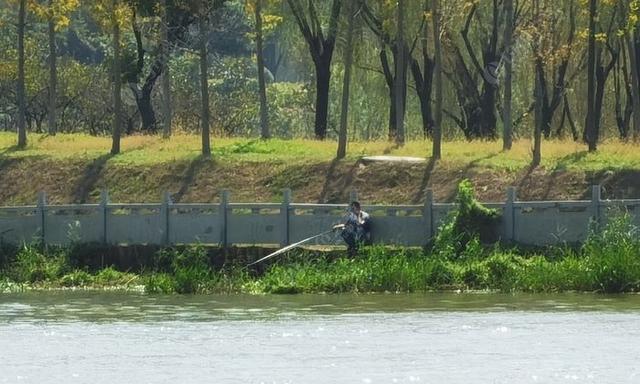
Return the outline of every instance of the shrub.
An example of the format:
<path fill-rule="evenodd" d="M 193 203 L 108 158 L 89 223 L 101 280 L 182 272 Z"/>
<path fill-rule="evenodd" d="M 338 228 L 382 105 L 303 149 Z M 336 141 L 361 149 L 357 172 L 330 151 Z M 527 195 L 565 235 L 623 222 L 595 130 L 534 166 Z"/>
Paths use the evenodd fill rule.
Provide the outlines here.
<path fill-rule="evenodd" d="M 487 287 L 489 278 L 489 271 L 487 266 L 485 263 L 473 262 L 467 264 L 462 268 L 461 275 L 461 279 L 464 284 L 469 288 L 474 289 L 482 289 Z"/>
<path fill-rule="evenodd" d="M 510 291 L 516 288 L 518 270 L 522 259 L 510 253 L 494 253 L 485 260 L 484 263 L 488 271 L 488 283 L 491 288 L 499 289 L 505 291 Z"/>
<path fill-rule="evenodd" d="M 433 288 L 439 288 L 443 286 L 447 286 L 453 284 L 454 280 L 454 273 L 445 260 L 436 258 L 428 261 L 427 260 L 425 280 L 427 286 Z"/>
<path fill-rule="evenodd" d="M 500 215 L 497 210 L 484 207 L 475 197 L 473 186 L 470 181 L 465 179 L 459 183 L 456 201 L 457 207 L 439 228 L 432 247 L 432 253 L 436 256 L 448 259 L 473 258 L 480 258 L 483 254 L 482 244 L 495 243 L 498 239 L 498 225 L 500 221 Z"/>
<path fill-rule="evenodd" d="M 195 245 L 188 247 L 181 251 L 174 251 L 171 266 L 174 277 L 175 285 L 175 291 L 178 293 L 197 293 L 201 291 L 209 278 L 211 273 L 211 269 L 209 265 L 209 259 L 205 248 L 199 245 Z"/>
<path fill-rule="evenodd" d="M 67 266 L 66 255 L 62 252 L 55 253 L 50 255 L 41 251 L 36 246 L 24 244 L 19 250 L 15 259 L 9 268 L 8 274 L 15 282 L 27 282 L 31 283 L 35 282 L 55 279 L 64 273 Z"/>
<path fill-rule="evenodd" d="M 582 249 L 582 253 L 587 260 L 596 289 L 608 293 L 623 292 L 640 288 L 640 243 L 638 227 L 632 224 L 630 216 L 626 213 L 613 218 L 600 232 L 592 230 Z"/>

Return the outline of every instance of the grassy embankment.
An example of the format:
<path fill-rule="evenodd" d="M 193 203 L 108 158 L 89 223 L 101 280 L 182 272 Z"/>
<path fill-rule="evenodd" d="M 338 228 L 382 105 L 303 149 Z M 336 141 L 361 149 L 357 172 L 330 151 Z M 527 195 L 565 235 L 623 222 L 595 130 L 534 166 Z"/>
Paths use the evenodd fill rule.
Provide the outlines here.
<path fill-rule="evenodd" d="M 20 152 L 13 148 L 14 134 L 1 133 L 0 138 L 0 205 L 34 203 L 37 190 L 47 190 L 51 202 L 75 202 L 96 201 L 100 188 L 109 188 L 113 201 L 158 201 L 162 189 L 173 192 L 175 201 L 214 201 L 220 188 L 230 188 L 236 201 L 278 201 L 281 188 L 292 187 L 297 201 L 346 201 L 350 189 L 357 189 L 366 203 L 397 203 L 420 202 L 426 187 L 433 187 L 437 200 L 453 200 L 460 179 L 470 178 L 476 186 L 480 200 L 502 200 L 507 185 L 521 186 L 519 198 L 576 198 L 588 196 L 589 184 L 600 181 L 605 187 L 605 197 L 638 196 L 640 191 L 640 153 L 635 146 L 616 142 L 601 145 L 599 153 L 587 154 L 582 145 L 569 142 L 545 142 L 543 149 L 543 167 L 529 170 L 530 142 L 521 140 L 510 153 L 502 153 L 498 142 L 451 142 L 444 145 L 444 160 L 435 165 L 363 165 L 357 163 L 358 156 L 380 154 L 423 156 L 431 145 L 425 141 L 410 142 L 404 148 L 393 148 L 387 142 L 351 143 L 347 160 L 332 162 L 336 143 L 298 140 L 261 142 L 244 139 L 214 139 L 214 160 L 203 161 L 198 157 L 199 141 L 196 136 L 176 136 L 167 141 L 154 137 L 130 137 L 123 140 L 123 154 L 108 156 L 109 139 L 78 135 L 30 136 L 30 147 Z M 73 249 L 42 249 L 36 245 L 0 251 L 0 291 L 34 288 L 79 287 L 144 289 L 148 292 L 345 292 L 416 291 L 452 289 L 519 291 L 568 291 L 628 292 L 640 290 L 640 242 L 637 230 L 620 219 L 600 234 L 594 234 L 581 249 L 554 248 L 535 253 L 499 248 L 485 248 L 472 241 L 453 252 L 445 251 L 452 245 L 444 241 L 441 246 L 427 251 L 411 249 L 366 248 L 357 259 L 336 258 L 321 252 L 297 251 L 259 273 L 234 265 L 213 269 L 203 248 L 169 249 L 159 252 L 145 271 L 119 271 L 114 268 L 92 270 L 72 259 Z"/>
<path fill-rule="evenodd" d="M 296 201 L 313 202 L 346 202 L 351 190 L 358 190 L 361 200 L 370 203 L 421 203 L 426 188 L 432 188 L 437 201 L 453 201 L 457 183 L 466 177 L 473 182 L 482 201 L 504 201 L 506 186 L 518 186 L 520 199 L 560 199 L 589 197 L 591 184 L 598 183 L 604 185 L 604 198 L 640 196 L 640 155 L 637 146 L 618 142 L 603 143 L 596 154 L 586 153 L 584 145 L 568 141 L 550 141 L 543 144 L 543 165 L 535 169 L 529 168 L 531 141 L 519 140 L 510 152 L 501 152 L 501 142 L 445 142 L 443 146 L 443 160 L 435 164 L 361 164 L 356 161 L 363 155 L 378 155 L 382 154 L 424 157 L 430 152 L 431 143 L 427 141 L 412 141 L 400 149 L 387 142 L 355 142 L 349 144 L 347 159 L 337 162 L 333 161 L 337 143 L 332 141 L 320 142 L 308 140 L 272 140 L 267 142 L 236 138 L 213 138 L 213 160 L 202 160 L 199 156 L 200 143 L 198 135 L 177 135 L 168 140 L 150 136 L 125 137 L 122 142 L 122 155 L 109 156 L 110 138 L 75 134 L 63 134 L 52 137 L 41 135 L 30 135 L 28 149 L 18 151 L 14 147 L 16 136 L 12 133 L 0 133 L 0 205 L 33 204 L 39 190 L 47 191 L 50 203 L 97 202 L 102 188 L 109 189 L 112 201 L 125 202 L 158 202 L 164 189 L 171 192 L 176 202 L 206 202 L 217 201 L 220 189 L 230 189 L 233 201 L 280 201 L 282 188 L 291 187 Z"/>

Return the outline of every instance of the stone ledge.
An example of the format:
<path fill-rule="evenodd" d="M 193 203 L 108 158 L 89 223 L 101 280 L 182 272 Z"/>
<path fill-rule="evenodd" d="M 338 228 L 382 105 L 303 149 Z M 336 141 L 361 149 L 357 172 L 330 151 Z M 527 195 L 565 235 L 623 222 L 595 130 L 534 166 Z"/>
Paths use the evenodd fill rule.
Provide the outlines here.
<path fill-rule="evenodd" d="M 364 164 L 385 162 L 389 163 L 426 163 L 427 159 L 418 157 L 396 156 L 393 156 L 382 155 L 378 156 L 364 156 L 360 158 L 360 162 L 364 163 Z"/>

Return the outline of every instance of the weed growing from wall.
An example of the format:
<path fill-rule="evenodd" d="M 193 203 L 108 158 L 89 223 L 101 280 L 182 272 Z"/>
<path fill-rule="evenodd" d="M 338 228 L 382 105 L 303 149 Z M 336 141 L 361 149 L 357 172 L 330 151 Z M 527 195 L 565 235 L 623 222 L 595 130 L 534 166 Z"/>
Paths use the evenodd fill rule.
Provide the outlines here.
<path fill-rule="evenodd" d="M 498 239 L 498 226 L 502 217 L 498 210 L 485 207 L 476 199 L 473 184 L 466 179 L 459 182 L 456 200 L 457 207 L 451 214 L 445 223 L 441 225 L 434 240 L 432 251 L 434 256 L 450 259 L 464 259 L 477 258 L 483 255 L 483 249 L 482 244 L 495 243 Z"/>

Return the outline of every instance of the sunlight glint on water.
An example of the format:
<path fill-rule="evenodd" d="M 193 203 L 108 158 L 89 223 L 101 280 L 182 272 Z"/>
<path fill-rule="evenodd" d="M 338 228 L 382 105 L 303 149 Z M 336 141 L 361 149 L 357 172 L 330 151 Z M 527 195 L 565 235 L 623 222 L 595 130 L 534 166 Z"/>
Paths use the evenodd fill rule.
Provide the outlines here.
<path fill-rule="evenodd" d="M 43 293 L 0 296 L 0 383 L 421 383 L 636 383 L 640 381 L 640 297 L 632 295 L 614 297 L 583 295 L 430 295 L 222 296 L 155 296 L 74 292 L 70 293 Z"/>

